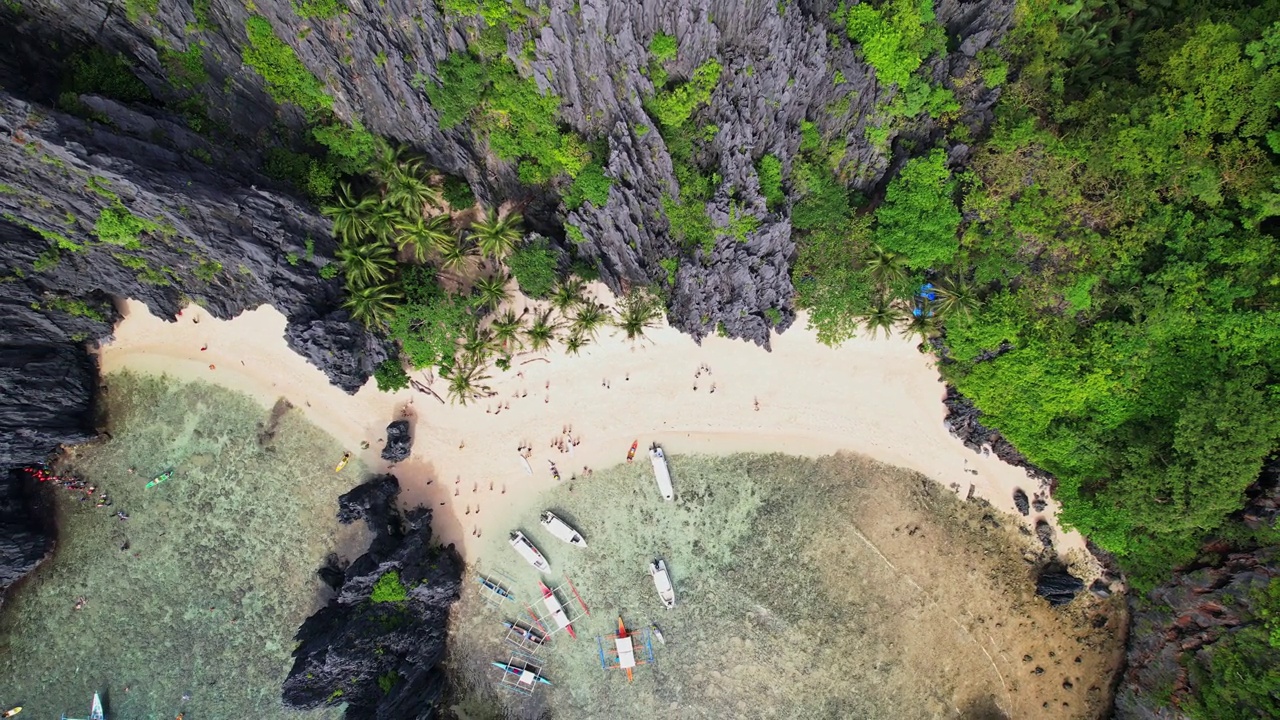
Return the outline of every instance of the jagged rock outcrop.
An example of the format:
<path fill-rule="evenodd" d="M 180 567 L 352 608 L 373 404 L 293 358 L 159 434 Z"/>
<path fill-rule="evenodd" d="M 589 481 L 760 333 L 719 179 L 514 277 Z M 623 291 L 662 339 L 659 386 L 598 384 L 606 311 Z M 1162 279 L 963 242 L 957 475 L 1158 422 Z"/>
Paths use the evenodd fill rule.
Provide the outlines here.
<path fill-rule="evenodd" d="M 53 514 L 49 498 L 42 496 L 35 482 L 23 470 L 13 469 L 0 476 L 0 594 L 49 557 L 54 547 Z"/>
<path fill-rule="evenodd" d="M 412 446 L 412 437 L 410 429 L 410 423 L 406 420 L 396 420 L 388 425 L 386 431 L 386 442 L 381 454 L 382 459 L 392 463 L 400 462 L 410 457 Z"/>
<path fill-rule="evenodd" d="M 1083 582 L 1074 576 L 1063 566 L 1051 563 L 1042 569 L 1037 579 L 1036 586 L 1036 593 L 1047 600 L 1051 605 L 1056 607 L 1070 603 L 1084 587 Z"/>
<path fill-rule="evenodd" d="M 1034 465 L 1006 439 L 1000 432 L 981 423 L 982 412 L 953 386 L 948 385 L 943 403 L 946 409 L 944 422 L 950 434 L 961 440 L 965 446 L 976 452 L 990 452 L 1006 463 L 1025 469 L 1030 476 L 1039 480 L 1043 486 L 1049 486 L 1052 482 L 1052 476 Z"/>
<path fill-rule="evenodd" d="M 336 598 L 301 625 L 294 665 L 283 687 L 284 704 L 301 710 L 347 702 L 346 719 L 377 718 L 381 720 L 424 720 L 435 716 L 433 704 L 443 691 L 446 676 L 437 666 L 445 654 L 447 616 L 450 607 L 460 594 L 462 563 L 452 546 L 442 548 L 431 541 L 430 510 L 419 508 L 400 515 L 395 502 L 400 488 L 394 476 L 386 475 L 371 480 L 339 499 L 339 519 L 347 524 L 363 517 L 376 536 L 369 550 L 349 565 Z M 378 580 L 394 570 L 405 593 L 404 599 L 378 602 L 371 599 Z"/>
<path fill-rule="evenodd" d="M 161 113 L 147 113 L 95 98 L 96 108 L 116 122 L 111 130 L 0 92 L 0 208 L 6 227 L 0 269 L 11 281 L 0 285 L 0 298 L 12 304 L 48 305 L 51 313 L 84 311 L 67 303 L 82 297 L 131 297 L 144 301 L 159 316 L 173 318 L 184 303 L 193 299 L 216 317 L 227 318 L 268 303 L 290 318 L 289 342 L 349 393 L 362 385 L 386 353 L 340 310 L 340 281 L 322 279 L 317 270 L 334 249 L 326 221 L 311 207 L 288 196 L 257 188 L 258 175 L 233 172 L 237 159 L 218 169 L 178 150 L 197 146 L 209 153 L 228 154 Z M 103 320 L 115 319 L 106 302 L 91 314 Z M 66 343 L 73 335 L 54 335 L 49 341 Z M 106 325 L 96 324 L 94 337 L 106 334 Z M 27 324 L 49 323 L 28 317 Z"/>
<path fill-rule="evenodd" d="M 1127 667 L 1120 684 L 1115 703 L 1115 717 L 1124 720 L 1185 720 L 1190 717 L 1177 709 L 1181 700 L 1196 691 L 1197 676 L 1189 668 L 1195 664 L 1205 668 L 1216 650 L 1216 645 L 1250 623 L 1258 623 L 1255 593 L 1280 576 L 1276 547 L 1253 552 L 1228 554 L 1216 565 L 1176 575 L 1170 582 L 1148 593 L 1146 600 L 1131 599 L 1132 619 L 1127 656 Z"/>

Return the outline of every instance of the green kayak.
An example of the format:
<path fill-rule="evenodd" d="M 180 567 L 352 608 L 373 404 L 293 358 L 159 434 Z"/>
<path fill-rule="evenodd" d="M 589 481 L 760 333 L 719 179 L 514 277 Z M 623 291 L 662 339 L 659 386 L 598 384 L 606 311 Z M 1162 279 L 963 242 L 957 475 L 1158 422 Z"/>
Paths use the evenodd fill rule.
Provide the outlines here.
<path fill-rule="evenodd" d="M 158 485 L 170 479 L 174 474 L 176 470 L 170 469 L 152 479 L 145 487 L 148 489 Z"/>

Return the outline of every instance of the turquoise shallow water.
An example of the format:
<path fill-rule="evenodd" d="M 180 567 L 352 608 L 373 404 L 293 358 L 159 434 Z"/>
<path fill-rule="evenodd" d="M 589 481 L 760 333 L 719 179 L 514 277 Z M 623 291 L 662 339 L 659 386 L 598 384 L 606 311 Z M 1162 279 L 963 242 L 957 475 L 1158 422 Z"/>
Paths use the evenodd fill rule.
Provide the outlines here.
<path fill-rule="evenodd" d="M 888 505 L 878 487 L 918 488 L 917 475 L 844 455 L 816 461 L 784 456 L 738 455 L 729 457 L 675 456 L 671 461 L 678 499 L 672 504 L 660 500 L 648 461 L 597 471 L 591 480 L 562 485 L 544 497 L 544 505 L 582 530 L 590 547 L 577 549 L 551 537 L 538 524 L 539 507 L 528 510 L 518 524 L 552 562 L 551 585 L 569 575 L 592 612 L 577 622 L 577 642 L 559 633 L 545 656 L 545 675 L 555 683 L 528 700 L 498 689 L 487 662 L 508 657 L 500 620 L 523 616 L 525 603 L 539 611 L 537 573 L 506 546 L 506 536 L 486 538 L 480 570 L 508 581 L 519 600 L 494 611 L 483 604 L 471 577 L 458 613 L 451 662 L 466 696 L 461 705 L 472 717 L 641 718 L 892 718 L 940 716 L 957 692 L 941 663 L 927 669 L 903 658 L 903 648 L 929 644 L 928 634 L 948 622 L 917 593 L 904 591 L 900 577 L 853 534 L 859 522 L 882 506 L 901 513 L 901 504 Z M 638 668 L 630 685 L 620 670 L 602 670 L 596 639 L 612 631 L 620 614 L 631 628 L 644 629 L 657 622 L 667 642 L 654 645 L 655 664 Z M 646 568 L 658 556 L 668 561 L 679 603 L 673 611 L 662 608 Z M 967 652 L 953 668 L 974 662 Z M 949 496 L 938 502 L 959 505 Z M 572 595 L 560 599 L 573 607 Z"/>
<path fill-rule="evenodd" d="M 361 552 L 361 528 L 342 528 L 334 518 L 337 496 L 359 482 L 358 466 L 335 474 L 336 444 L 284 404 L 266 411 L 248 398 L 206 384 L 123 374 L 108 377 L 105 398 L 112 439 L 74 449 L 66 461 L 72 471 L 108 492 L 114 505 L 101 509 L 59 489 L 60 542 L 56 555 L 15 592 L 0 616 L 0 705 L 24 705 L 23 717 L 44 718 L 86 714 L 93 691 L 101 691 L 110 717 L 126 720 L 174 717 L 184 711 L 187 719 L 337 717 L 337 712 L 296 713 L 280 706 L 280 687 L 289 667 L 294 635 L 302 620 L 328 598 L 315 572 L 327 554 L 341 548 Z M 144 489 L 146 480 L 169 467 L 179 468 L 175 478 L 155 488 Z M 115 510 L 125 510 L 130 520 L 118 520 Z"/>

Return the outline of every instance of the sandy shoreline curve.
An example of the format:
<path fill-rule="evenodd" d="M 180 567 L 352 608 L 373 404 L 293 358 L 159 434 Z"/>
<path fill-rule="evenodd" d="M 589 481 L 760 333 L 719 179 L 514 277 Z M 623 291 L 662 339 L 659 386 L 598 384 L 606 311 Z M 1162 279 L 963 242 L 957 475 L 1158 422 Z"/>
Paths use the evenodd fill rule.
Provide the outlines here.
<path fill-rule="evenodd" d="M 555 462 L 564 482 L 591 482 L 583 468 L 604 468 L 624 461 L 633 439 L 641 443 L 636 462 L 648 462 L 643 450 L 656 441 L 672 455 L 677 497 L 679 493 L 678 456 L 683 453 L 778 452 L 812 458 L 846 450 L 915 471 L 966 497 L 970 490 L 1030 528 L 1042 517 L 1054 525 L 1059 555 L 1091 565 L 1081 534 L 1057 527 L 1055 501 L 1026 519 L 1017 514 L 1011 495 L 1016 487 L 1033 496 L 1039 484 L 1021 469 L 970 450 L 944 428 L 943 386 L 930 356 L 918 352 L 913 340 L 856 338 L 835 349 L 820 344 L 801 318 L 791 330 L 773 339 L 772 353 L 739 340 L 708 337 L 701 345 L 667 325 L 646 332 L 648 340 L 633 345 L 606 329 L 577 356 L 566 356 L 557 344 L 550 353 L 516 356 L 509 373 L 494 369 L 489 384 L 497 395 L 465 406 L 444 404 L 422 392 L 380 393 L 372 380 L 353 396 L 330 384 L 323 372 L 289 349 L 284 336 L 286 317 L 268 305 L 223 322 L 192 304 L 172 323 L 154 316 L 142 302 L 126 300 L 112 341 L 99 350 L 101 372 L 133 371 L 202 380 L 248 394 L 269 408 L 282 396 L 342 445 L 333 449 L 334 464 L 348 450 L 372 472 L 392 471 L 401 481 L 405 504 L 424 504 L 436 511 L 432 522 L 442 543 L 454 543 L 467 561 L 478 560 L 479 536 L 509 532 L 511 519 L 554 483 L 547 461 Z M 390 468 L 379 456 L 387 423 L 405 416 L 413 423 L 414 444 L 411 458 Z M 552 446 L 567 435 L 579 442 L 567 453 Z M 529 475 L 516 448 L 531 447 Z M 432 388 L 443 397 L 445 382 L 436 380 Z"/>

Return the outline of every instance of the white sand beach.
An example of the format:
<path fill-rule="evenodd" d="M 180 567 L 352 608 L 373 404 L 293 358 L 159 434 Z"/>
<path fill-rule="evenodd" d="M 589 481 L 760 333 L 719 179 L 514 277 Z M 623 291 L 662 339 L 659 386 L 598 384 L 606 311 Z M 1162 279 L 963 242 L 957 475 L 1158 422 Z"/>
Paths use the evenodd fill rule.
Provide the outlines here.
<path fill-rule="evenodd" d="M 964 496 L 969 492 L 1016 516 L 1012 494 L 1017 487 L 1034 496 L 1039 484 L 1020 469 L 970 450 L 944 429 L 943 386 L 929 356 L 919 353 L 914 340 L 856 338 L 836 350 L 825 346 L 800 322 L 773 341 L 772 353 L 742 341 L 710 337 L 701 344 L 667 326 L 647 331 L 647 340 L 633 345 L 607 328 L 575 358 L 554 344 L 551 353 L 517 355 L 509 372 L 491 370 L 494 396 L 466 406 L 445 404 L 422 392 L 379 393 L 372 380 L 354 396 L 330 385 L 323 373 L 289 349 L 284 339 L 285 317 L 271 307 L 263 307 L 220 322 L 196 306 L 186 308 L 175 324 L 155 317 L 139 302 L 127 301 L 113 341 L 99 351 L 103 374 L 125 369 L 207 381 L 254 396 L 268 408 L 282 396 L 343 445 L 332 450 L 334 464 L 348 450 L 374 473 L 389 469 L 379 456 L 387 423 L 408 414 L 414 425 L 413 457 L 389 470 L 401 480 L 404 501 L 432 506 L 440 541 L 455 544 L 470 562 L 478 551 L 477 534 L 507 533 L 514 509 L 528 507 L 540 492 L 555 484 L 547 461 L 556 463 L 564 483 L 591 482 L 583 468 L 604 468 L 623 461 L 632 442 L 639 440 L 636 462 L 648 463 L 644 450 L 656 441 L 672 456 L 688 453 L 776 452 L 814 457 L 846 450 L 921 473 Z M 1088 564 L 1081 535 L 1056 528 L 1056 504 L 1051 498 L 1045 511 L 1019 520 L 1031 527 L 1041 516 L 1055 524 L 1059 553 Z M 571 436 L 578 443 L 567 453 L 552 446 L 557 439 Z M 531 476 L 517 453 L 521 446 L 531 447 Z M 443 397 L 445 382 L 436 380 L 432 388 Z"/>

